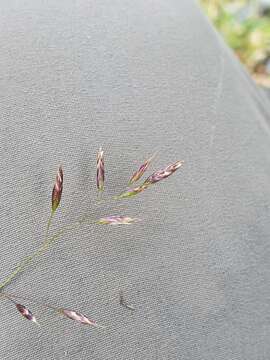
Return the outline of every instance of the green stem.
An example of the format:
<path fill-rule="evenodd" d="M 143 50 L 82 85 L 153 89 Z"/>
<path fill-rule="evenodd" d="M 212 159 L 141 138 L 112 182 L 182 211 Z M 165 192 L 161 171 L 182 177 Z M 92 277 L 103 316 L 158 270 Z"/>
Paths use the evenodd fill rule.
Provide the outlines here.
<path fill-rule="evenodd" d="M 82 220 L 66 226 L 64 227 L 54 235 L 52 237 L 46 238 L 44 242 L 39 249 L 38 249 L 33 253 L 29 256 L 25 257 L 18 265 L 12 273 L 6 278 L 2 284 L 0 284 L 0 291 L 5 287 L 20 273 L 36 258 L 38 257 L 46 251 L 52 243 L 59 239 L 60 236 L 64 233 L 69 230 L 73 230 L 74 228 L 79 227 L 82 223 L 87 221 L 89 219 L 87 218 Z"/>
<path fill-rule="evenodd" d="M 90 220 L 89 219 L 88 217 L 84 217 L 79 220 L 78 221 L 64 227 L 60 230 L 54 235 L 50 237 L 48 237 L 48 235 L 52 220 L 54 215 L 54 211 L 51 211 L 50 217 L 49 217 L 46 229 L 45 241 L 43 243 L 40 248 L 30 255 L 26 257 L 20 262 L 12 273 L 5 279 L 3 283 L 0 284 L 0 292 L 1 292 L 3 288 L 7 286 L 18 274 L 25 270 L 25 269 L 34 259 L 38 257 L 45 252 L 52 243 L 59 239 L 60 236 L 66 231 L 71 230 L 79 226 L 84 223 L 85 223 Z M 98 205 L 107 200 L 103 199 L 100 199 L 100 200 L 99 204 L 94 205 Z M 92 223 L 97 223 L 94 221 L 92 221 Z"/>
<path fill-rule="evenodd" d="M 55 211 L 51 210 L 50 216 L 48 220 L 46 231 L 45 240 L 47 239 L 49 232 L 49 231 L 51 224 L 54 214 Z"/>
<path fill-rule="evenodd" d="M 97 204 L 99 205 L 102 201 L 102 194 L 103 190 L 98 190 L 97 197 Z"/>

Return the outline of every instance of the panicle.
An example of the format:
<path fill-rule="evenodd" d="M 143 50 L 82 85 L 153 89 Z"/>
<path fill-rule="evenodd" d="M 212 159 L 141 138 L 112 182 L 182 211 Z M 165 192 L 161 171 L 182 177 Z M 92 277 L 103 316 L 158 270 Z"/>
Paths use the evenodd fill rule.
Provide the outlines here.
<path fill-rule="evenodd" d="M 183 165 L 184 161 L 178 161 L 172 164 L 171 164 L 164 169 L 156 171 L 152 175 L 147 178 L 143 184 L 143 185 L 148 186 L 155 183 L 160 181 L 166 178 L 171 175 L 179 168 Z"/>
<path fill-rule="evenodd" d="M 30 310 L 23 305 L 18 303 L 15 304 L 17 309 L 23 317 L 24 317 L 28 320 L 32 321 L 37 324 L 38 324 L 36 319 L 35 317 Z"/>
<path fill-rule="evenodd" d="M 146 160 L 132 176 L 130 180 L 129 179 L 129 184 L 132 184 L 140 179 L 143 175 L 149 166 L 155 155 L 153 155 L 148 159 Z"/>
<path fill-rule="evenodd" d="M 104 152 L 101 147 L 100 148 L 97 155 L 97 178 L 96 176 L 97 187 L 99 191 L 103 191 L 104 189 L 104 180 L 105 176 L 104 161 Z"/>
<path fill-rule="evenodd" d="M 58 207 L 59 206 L 62 194 L 63 186 L 63 170 L 61 166 L 60 166 L 58 170 L 54 187 L 52 193 L 52 212 L 56 212 L 55 211 Z"/>
<path fill-rule="evenodd" d="M 99 224 L 103 224 L 116 225 L 127 225 L 135 222 L 139 220 L 138 219 L 132 218 L 125 216 L 121 216 L 111 215 L 113 216 L 108 216 L 100 219 L 96 222 Z"/>

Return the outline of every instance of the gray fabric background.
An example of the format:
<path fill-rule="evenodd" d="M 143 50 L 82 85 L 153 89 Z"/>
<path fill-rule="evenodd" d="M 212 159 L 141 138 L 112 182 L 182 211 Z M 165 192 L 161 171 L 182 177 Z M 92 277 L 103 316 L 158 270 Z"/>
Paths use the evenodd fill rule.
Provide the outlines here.
<path fill-rule="evenodd" d="M 63 163 L 65 180 L 62 205 L 53 224 L 53 231 L 86 213 L 95 217 L 118 213 L 141 217 L 142 223 L 127 227 L 109 227 L 85 226 L 64 236 L 52 249 L 7 287 L 7 291 L 79 310 L 108 328 L 103 330 L 80 326 L 71 321 L 42 313 L 36 305 L 28 306 L 40 317 L 41 329 L 21 318 L 10 303 L 0 301 L 0 360 L 19 359 L 126 360 L 177 359 L 230 360 L 239 359 L 262 360 L 270 358 L 270 220 L 270 156 L 269 101 L 264 93 L 257 88 L 202 14 L 197 4 L 189 0 L 73 0 L 10 0 L 0 2 L 0 131 L 1 281 L 10 273 L 21 259 L 36 249 L 42 241 L 50 209 L 50 196 L 58 164 Z M 95 172 L 96 151 L 100 145 L 104 146 L 106 159 L 106 188 L 108 197 L 123 190 L 130 175 L 143 160 L 158 149 L 159 153 L 152 169 L 157 169 L 179 159 L 185 159 L 185 166 L 173 176 L 132 200 L 96 207 Z M 128 301 L 137 308 L 133 313 L 118 305 L 118 289 L 122 289 Z"/>

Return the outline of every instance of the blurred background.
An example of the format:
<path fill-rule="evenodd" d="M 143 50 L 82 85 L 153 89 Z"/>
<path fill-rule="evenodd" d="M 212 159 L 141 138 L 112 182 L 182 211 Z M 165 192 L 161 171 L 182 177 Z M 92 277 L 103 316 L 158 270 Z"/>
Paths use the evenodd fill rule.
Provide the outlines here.
<path fill-rule="evenodd" d="M 203 9 L 228 44 L 234 51 L 241 61 L 248 69 L 255 81 L 259 84 L 270 89 L 270 0 L 200 0 Z"/>

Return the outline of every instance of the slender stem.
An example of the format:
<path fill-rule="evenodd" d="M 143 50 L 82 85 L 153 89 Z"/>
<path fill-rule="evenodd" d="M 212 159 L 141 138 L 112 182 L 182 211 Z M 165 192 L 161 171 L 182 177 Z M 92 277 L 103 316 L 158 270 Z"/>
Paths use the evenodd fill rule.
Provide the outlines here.
<path fill-rule="evenodd" d="M 16 302 L 11 298 L 11 296 L 6 293 L 0 292 L 0 298 L 9 300 L 10 301 L 14 303 Z"/>
<path fill-rule="evenodd" d="M 47 239 L 49 232 L 49 231 L 52 221 L 54 214 L 55 211 L 51 210 L 50 216 L 48 220 L 46 231 L 45 239 Z"/>
<path fill-rule="evenodd" d="M 0 284 L 0 291 L 12 281 L 14 277 L 15 277 L 20 273 L 36 258 L 45 252 L 49 247 L 52 243 L 59 239 L 60 236 L 64 233 L 69 230 L 72 230 L 79 226 L 83 223 L 88 221 L 90 219 L 88 218 L 83 218 L 83 219 L 73 223 L 64 227 L 60 230 L 54 235 L 50 237 L 45 239 L 45 240 L 39 249 L 38 249 L 33 253 L 22 260 L 11 274 L 6 278 L 2 284 Z"/>
<path fill-rule="evenodd" d="M 13 299 L 23 300 L 25 301 L 39 305 L 39 306 L 47 308 L 57 312 L 59 312 L 59 308 L 57 308 L 51 305 L 34 300 L 29 298 L 14 294 L 3 292 L 1 292 L 0 295 L 0 297 L 6 298 L 7 299 L 16 304 L 16 303 Z"/>
<path fill-rule="evenodd" d="M 19 264 L 11 274 L 6 279 L 0 286 L 0 290 L 11 282 L 15 276 L 24 270 L 33 260 L 35 258 L 42 254 L 48 247 L 52 242 L 58 239 L 63 232 L 59 231 L 58 233 L 50 238 L 46 239 L 45 241 L 39 249 L 29 256 L 25 257 Z"/>
<path fill-rule="evenodd" d="M 102 201 L 102 194 L 103 190 L 98 190 L 97 197 L 97 204 L 100 204 Z"/>
<path fill-rule="evenodd" d="M 84 223 L 88 222 L 89 218 L 85 216 L 79 220 L 69 225 L 65 226 L 61 229 L 54 235 L 48 238 L 49 231 L 54 214 L 54 211 L 51 211 L 50 217 L 49 217 L 47 225 L 46 230 L 45 240 L 39 249 L 38 249 L 30 255 L 26 257 L 20 262 L 12 273 L 5 279 L 3 283 L 0 284 L 0 292 L 5 287 L 20 273 L 25 270 L 25 269 L 34 259 L 38 257 L 45 252 L 52 243 L 59 239 L 60 236 L 66 231 L 74 229 Z M 99 204 L 94 205 L 98 205 L 101 203 L 106 201 L 106 199 L 99 199 Z M 92 223 L 96 223 L 94 220 Z"/>

